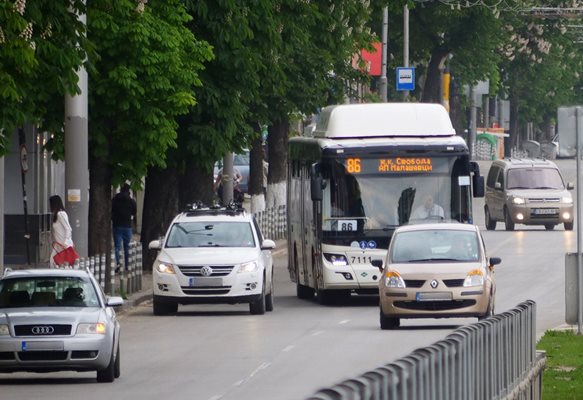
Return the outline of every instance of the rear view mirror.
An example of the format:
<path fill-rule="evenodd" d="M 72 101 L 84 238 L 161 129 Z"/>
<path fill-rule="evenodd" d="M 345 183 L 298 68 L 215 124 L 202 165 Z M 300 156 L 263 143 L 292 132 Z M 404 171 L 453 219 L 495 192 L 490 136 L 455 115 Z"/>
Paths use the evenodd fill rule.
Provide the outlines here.
<path fill-rule="evenodd" d="M 489 261 L 489 265 L 492 266 L 497 265 L 501 263 L 501 258 L 497 257 L 490 257 Z"/>
<path fill-rule="evenodd" d="M 314 163 L 311 167 L 310 179 L 310 183 L 311 197 L 312 201 L 321 201 L 323 198 L 323 191 L 324 185 L 323 178 L 320 172 L 318 163 Z"/>
<path fill-rule="evenodd" d="M 383 270 L 383 261 L 378 259 L 376 259 L 371 261 L 371 264 L 379 269 L 380 272 L 384 271 Z"/>
<path fill-rule="evenodd" d="M 161 249 L 161 244 L 160 240 L 152 240 L 149 244 L 149 249 L 157 250 Z"/>
<path fill-rule="evenodd" d="M 567 190 L 573 190 L 575 188 L 575 184 L 572 182 L 568 182 L 567 185 Z"/>

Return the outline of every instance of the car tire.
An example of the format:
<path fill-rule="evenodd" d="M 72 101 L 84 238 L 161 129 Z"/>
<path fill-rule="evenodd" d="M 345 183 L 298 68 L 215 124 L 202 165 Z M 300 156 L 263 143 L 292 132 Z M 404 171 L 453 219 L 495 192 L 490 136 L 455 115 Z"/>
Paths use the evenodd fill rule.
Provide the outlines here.
<path fill-rule="evenodd" d="M 266 296 L 265 305 L 266 311 L 271 312 L 274 310 L 274 298 L 273 296 L 274 290 L 273 275 L 272 277 L 270 287 L 270 291 Z"/>
<path fill-rule="evenodd" d="M 567 231 L 572 231 L 573 229 L 573 227 L 574 223 L 572 222 L 565 222 L 564 225 L 564 229 Z"/>
<path fill-rule="evenodd" d="M 115 367 L 114 352 L 112 348 L 112 351 L 109 364 L 106 368 L 97 370 L 97 382 L 104 383 L 110 383 L 114 381 L 115 377 Z"/>
<path fill-rule="evenodd" d="M 400 325 L 400 319 L 395 317 L 387 317 L 383 312 L 381 307 L 380 312 L 380 326 L 382 330 L 390 330 L 398 328 Z"/>
<path fill-rule="evenodd" d="M 481 316 L 477 317 L 479 321 L 483 320 L 487 318 L 495 315 L 495 308 L 494 301 L 495 301 L 493 296 L 491 295 L 487 310 L 485 314 Z"/>
<path fill-rule="evenodd" d="M 495 230 L 497 222 L 496 220 L 491 219 L 491 215 L 490 214 L 489 209 L 486 205 L 485 210 L 485 223 L 487 230 Z"/>
<path fill-rule="evenodd" d="M 508 209 L 504 209 L 504 214 L 505 230 L 508 231 L 513 231 L 515 227 L 515 225 L 510 215 L 507 210 Z"/>
<path fill-rule="evenodd" d="M 555 225 L 553 224 L 546 224 L 544 225 L 546 230 L 550 231 L 554 229 Z"/>
<path fill-rule="evenodd" d="M 121 373 L 121 367 L 120 350 L 120 346 L 118 342 L 118 344 L 117 351 L 114 368 L 114 376 L 116 379 L 120 377 Z"/>
<path fill-rule="evenodd" d="M 178 304 L 176 303 L 172 303 L 162 302 L 158 300 L 158 302 L 155 298 L 153 301 L 153 314 L 157 316 L 161 316 L 176 313 L 178 309 Z"/>
<path fill-rule="evenodd" d="M 265 281 L 264 281 L 262 286 L 262 290 L 259 299 L 249 304 L 250 312 L 250 314 L 255 315 L 261 315 L 265 314 L 266 310 L 266 306 L 265 285 Z"/>
<path fill-rule="evenodd" d="M 311 288 L 300 284 L 299 283 L 297 284 L 296 293 L 298 298 L 301 299 L 312 299 L 314 296 L 314 289 Z"/>

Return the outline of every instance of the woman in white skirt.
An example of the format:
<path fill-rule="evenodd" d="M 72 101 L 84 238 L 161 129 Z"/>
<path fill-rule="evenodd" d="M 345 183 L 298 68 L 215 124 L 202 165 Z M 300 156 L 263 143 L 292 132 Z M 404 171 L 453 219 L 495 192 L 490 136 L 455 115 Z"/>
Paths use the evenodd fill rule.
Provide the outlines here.
<path fill-rule="evenodd" d="M 49 198 L 49 202 L 52 216 L 51 241 L 51 246 L 50 265 L 52 269 L 58 267 L 53 259 L 56 254 L 74 245 L 72 238 L 72 229 L 69 223 L 68 216 L 65 210 L 61 197 L 57 195 L 54 195 Z"/>

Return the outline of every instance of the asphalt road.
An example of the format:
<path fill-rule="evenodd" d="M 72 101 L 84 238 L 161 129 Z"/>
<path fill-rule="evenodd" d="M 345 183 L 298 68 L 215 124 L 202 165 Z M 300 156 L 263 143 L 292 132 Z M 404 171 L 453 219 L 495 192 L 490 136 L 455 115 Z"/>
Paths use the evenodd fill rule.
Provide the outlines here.
<path fill-rule="evenodd" d="M 287 256 L 283 251 L 275 255 L 275 311 L 262 316 L 251 316 L 246 305 L 203 305 L 181 306 L 176 316 L 153 317 L 150 303 L 142 304 L 122 316 L 122 376 L 112 384 L 97 384 L 94 373 L 0 374 L 0 399 L 119 399 L 192 399 L 199 400 L 304 399 L 318 389 L 352 377 L 403 356 L 415 349 L 440 340 L 454 329 L 464 324 L 474 323 L 477 319 L 445 319 L 403 320 L 401 328 L 394 331 L 381 331 L 379 327 L 377 298 L 373 297 L 357 297 L 345 304 L 323 307 L 315 302 L 297 299 L 287 272 Z M 517 226 L 515 232 L 505 232 L 501 223 L 496 231 L 485 231 L 483 213 L 483 199 L 477 199 L 474 204 L 475 221 L 482 228 L 489 255 L 502 257 L 502 264 L 496 267 L 497 291 L 496 310 L 500 312 L 514 307 L 524 300 L 531 299 L 537 302 L 537 334 L 564 324 L 564 254 L 576 248 L 576 230 L 567 233 L 561 226 L 546 232 L 543 227 Z M 575 181 L 575 161 L 560 159 L 559 164 L 567 180 Z M 487 173 L 488 163 L 482 163 L 482 173 Z"/>

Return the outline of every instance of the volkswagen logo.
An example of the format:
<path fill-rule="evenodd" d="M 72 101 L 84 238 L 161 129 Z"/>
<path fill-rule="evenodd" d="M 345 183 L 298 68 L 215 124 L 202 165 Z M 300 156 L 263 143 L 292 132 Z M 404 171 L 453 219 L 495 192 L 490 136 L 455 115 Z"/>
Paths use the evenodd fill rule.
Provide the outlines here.
<path fill-rule="evenodd" d="M 54 332 L 54 328 L 51 326 L 34 326 L 31 331 L 35 335 L 52 335 Z"/>
<path fill-rule="evenodd" d="M 434 281 L 433 279 L 430 283 L 430 285 L 433 289 L 437 288 L 438 284 L 438 281 L 434 279 Z"/>
<path fill-rule="evenodd" d="M 213 271 L 211 267 L 209 266 L 203 266 L 200 271 L 201 275 L 207 277 L 212 275 Z"/>

